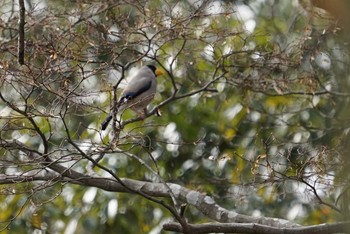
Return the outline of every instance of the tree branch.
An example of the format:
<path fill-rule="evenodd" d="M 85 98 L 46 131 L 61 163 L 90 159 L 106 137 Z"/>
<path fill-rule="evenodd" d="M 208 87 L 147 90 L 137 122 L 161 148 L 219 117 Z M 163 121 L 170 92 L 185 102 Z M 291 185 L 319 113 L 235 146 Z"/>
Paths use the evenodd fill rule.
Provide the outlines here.
<path fill-rule="evenodd" d="M 18 47 L 18 61 L 20 65 L 23 65 L 24 63 L 24 34 L 25 16 L 25 9 L 24 0 L 19 0 L 20 13 L 19 18 L 20 16 L 19 23 L 19 28 Z"/>
<path fill-rule="evenodd" d="M 320 234 L 343 233 L 347 233 L 350 228 L 350 222 L 338 222 L 340 223 L 328 224 L 322 224 L 303 227 L 285 228 L 280 228 L 263 225 L 259 224 L 250 223 L 239 224 L 241 223 L 208 223 L 195 225 L 193 224 L 188 224 L 188 227 L 192 233 L 198 234 L 201 233 L 248 233 L 271 234 L 278 234 L 282 233 L 287 234 L 310 234 L 314 233 Z M 171 231 L 182 232 L 181 225 L 175 222 L 171 222 L 163 225 L 164 230 Z"/>
<path fill-rule="evenodd" d="M 123 178 L 120 178 L 121 183 L 114 178 L 110 177 L 98 177 L 85 175 L 76 171 L 71 168 L 67 168 L 63 166 L 58 162 L 47 162 L 47 167 L 58 173 L 56 177 L 52 176 L 46 178 L 45 176 L 38 175 L 31 178 L 25 175 L 11 176 L 4 175 L 0 176 L 0 184 L 10 184 L 23 182 L 27 182 L 33 180 L 63 180 L 71 183 L 100 188 L 106 191 L 117 192 L 134 193 L 131 191 L 137 191 L 148 196 L 159 197 L 170 197 L 169 192 L 169 187 L 176 198 L 176 199 L 194 206 L 206 216 L 213 220 L 224 223 L 256 223 L 277 228 L 296 227 L 301 226 L 287 220 L 267 217 L 255 217 L 239 214 L 233 211 L 230 211 L 216 204 L 212 197 L 208 196 L 196 191 L 188 189 L 177 184 L 171 183 L 166 184 L 149 182 Z"/>

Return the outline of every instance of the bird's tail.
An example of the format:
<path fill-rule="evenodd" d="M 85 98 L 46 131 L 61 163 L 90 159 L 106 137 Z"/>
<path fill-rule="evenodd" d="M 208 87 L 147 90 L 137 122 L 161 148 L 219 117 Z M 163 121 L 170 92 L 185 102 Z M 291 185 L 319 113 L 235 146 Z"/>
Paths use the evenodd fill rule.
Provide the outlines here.
<path fill-rule="evenodd" d="M 125 97 L 123 98 L 121 98 L 117 104 L 117 108 L 116 109 L 117 113 L 123 111 L 126 107 L 126 103 L 129 99 Z M 111 110 L 110 114 L 108 116 L 101 124 L 101 129 L 104 130 L 106 129 L 113 116 L 113 110 Z"/>
<path fill-rule="evenodd" d="M 101 127 L 102 130 L 105 130 L 107 127 L 112 118 L 112 112 L 111 112 L 106 119 L 102 122 Z"/>

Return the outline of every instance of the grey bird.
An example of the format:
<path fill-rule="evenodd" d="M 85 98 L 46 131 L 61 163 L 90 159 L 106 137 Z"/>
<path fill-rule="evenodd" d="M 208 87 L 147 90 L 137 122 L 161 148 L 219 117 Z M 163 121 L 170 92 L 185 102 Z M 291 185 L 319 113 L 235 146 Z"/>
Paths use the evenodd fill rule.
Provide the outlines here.
<path fill-rule="evenodd" d="M 124 110 L 129 108 L 137 113 L 142 115 L 146 112 L 146 108 L 148 104 L 152 101 L 155 95 L 156 91 L 157 84 L 156 77 L 164 74 L 162 70 L 158 69 L 153 65 L 146 65 L 148 66 L 141 67 L 137 73 L 132 77 L 122 92 L 121 97 L 117 104 L 117 111 L 120 112 Z M 103 121 L 101 128 L 103 130 L 107 129 L 108 123 L 112 120 L 113 113 L 111 112 L 109 116 Z"/>

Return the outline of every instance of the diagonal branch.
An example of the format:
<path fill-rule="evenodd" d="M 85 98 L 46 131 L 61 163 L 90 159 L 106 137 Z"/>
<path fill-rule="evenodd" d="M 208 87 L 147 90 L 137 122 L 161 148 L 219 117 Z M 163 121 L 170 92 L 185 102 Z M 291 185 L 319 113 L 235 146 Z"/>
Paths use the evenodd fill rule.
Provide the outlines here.
<path fill-rule="evenodd" d="M 260 224 L 272 227 L 283 228 L 287 227 L 291 228 L 300 226 L 287 220 L 267 217 L 255 217 L 239 214 L 234 211 L 228 210 L 218 205 L 212 197 L 203 194 L 197 191 L 191 190 L 174 183 L 167 183 L 166 185 L 162 183 L 157 183 L 121 178 L 105 177 L 99 177 L 86 175 L 76 171 L 74 169 L 63 166 L 58 162 L 49 162 L 47 157 L 47 167 L 57 173 L 57 176 L 44 177 L 39 175 L 29 178 L 25 175 L 15 175 L 10 177 L 6 175 L 0 175 L 0 184 L 9 184 L 39 180 L 56 180 L 68 182 L 81 185 L 99 188 L 108 191 L 115 192 L 134 193 L 149 197 L 170 197 L 169 192 L 169 187 L 177 200 L 191 205 L 195 207 L 207 217 L 213 220 L 224 223 L 251 223 Z"/>
<path fill-rule="evenodd" d="M 207 223 L 195 225 L 193 224 L 188 224 L 188 228 L 190 229 L 191 233 L 197 233 L 195 234 L 204 233 L 248 233 L 271 234 L 278 234 L 282 233 L 287 234 L 307 234 L 314 233 L 321 234 L 342 233 L 346 233 L 350 228 L 350 222 L 338 222 L 340 223 L 328 224 L 322 224 L 303 227 L 285 228 L 280 228 L 274 227 L 258 224 L 250 223 L 252 224 L 228 223 Z M 163 225 L 164 230 L 171 231 L 182 232 L 181 226 L 177 223 L 172 222 Z"/>

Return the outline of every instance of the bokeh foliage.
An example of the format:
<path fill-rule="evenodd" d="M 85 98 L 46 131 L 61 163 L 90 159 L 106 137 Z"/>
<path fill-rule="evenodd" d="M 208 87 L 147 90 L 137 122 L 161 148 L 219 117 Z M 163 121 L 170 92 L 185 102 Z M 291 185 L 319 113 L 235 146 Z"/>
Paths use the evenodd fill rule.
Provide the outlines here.
<path fill-rule="evenodd" d="M 344 219 L 349 213 L 347 149 L 349 110 L 349 51 L 344 33 L 325 12 L 315 12 L 303 1 L 240 1 L 142 1 L 45 1 L 27 1 L 25 34 L 26 44 L 24 67 L 17 64 L 18 4 L 7 0 L 0 8 L 0 64 L 1 88 L 0 117 L 2 143 L 16 140 L 28 150 L 43 153 L 87 174 L 88 162 L 81 152 L 96 158 L 103 150 L 107 152 L 100 164 L 116 172 L 117 176 L 141 180 L 159 181 L 140 161 L 127 156 L 123 151 L 134 154 L 159 173 L 163 179 L 213 196 L 220 205 L 243 214 L 269 216 L 290 219 L 302 224 L 314 224 Z M 39 228 L 58 233 L 69 230 L 78 233 L 145 233 L 158 230 L 171 216 L 167 210 L 137 195 L 117 194 L 57 181 L 30 182 L 1 185 L 0 220 L 10 233 Z M 101 132 L 100 125 L 113 104 L 113 85 L 142 65 L 151 63 L 163 68 L 167 75 L 158 78 L 158 94 L 149 109 L 161 103 L 162 117 L 153 116 L 124 126 L 116 149 L 109 149 L 114 131 Z M 30 172 L 42 167 L 41 159 L 33 159 L 19 147 L 0 148 L 1 174 L 12 175 Z M 191 222 L 198 223 L 208 219 L 190 207 L 186 214 Z M 126 110 L 122 118 L 128 120 L 136 115 Z M 94 172 L 106 176 L 106 172 L 96 167 Z M 81 151 L 68 142 L 70 138 Z"/>

